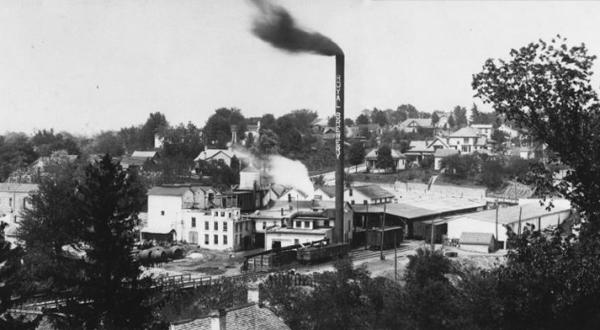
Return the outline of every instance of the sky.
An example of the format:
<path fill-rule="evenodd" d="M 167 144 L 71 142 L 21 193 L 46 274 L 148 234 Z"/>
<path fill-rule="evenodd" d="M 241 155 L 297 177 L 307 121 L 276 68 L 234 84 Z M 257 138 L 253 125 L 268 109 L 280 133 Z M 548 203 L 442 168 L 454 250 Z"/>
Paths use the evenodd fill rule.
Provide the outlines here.
<path fill-rule="evenodd" d="M 257 10 L 248 0 L 3 0 L 0 4 L 0 132 L 21 131 L 30 134 L 42 128 L 87 135 L 143 123 L 151 112 L 163 112 L 171 124 L 191 122 L 201 127 L 216 108 L 237 107 L 248 117 L 271 113 L 278 116 L 295 109 L 312 109 L 324 118 L 334 115 L 334 58 L 308 54 L 289 54 L 276 49 L 253 36 L 250 29 Z M 302 27 L 325 34 L 339 44 L 346 54 L 346 117 L 355 118 L 365 108 L 393 109 L 408 102 L 421 111 L 450 110 L 456 105 L 469 107 L 474 103 L 489 109 L 472 96 L 471 80 L 488 58 L 508 58 L 509 51 L 542 38 L 548 40 L 557 34 L 567 37 L 570 45 L 585 43 L 591 54 L 600 55 L 600 2 L 550 1 L 481 1 L 319 0 L 282 0 L 273 2 L 287 8 Z M 598 86 L 600 81 L 596 76 L 593 83 Z"/>

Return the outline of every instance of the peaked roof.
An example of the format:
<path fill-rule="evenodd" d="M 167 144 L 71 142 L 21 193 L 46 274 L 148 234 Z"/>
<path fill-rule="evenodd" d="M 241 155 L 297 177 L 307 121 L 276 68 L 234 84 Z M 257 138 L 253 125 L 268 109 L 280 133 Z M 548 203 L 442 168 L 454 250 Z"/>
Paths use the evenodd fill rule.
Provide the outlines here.
<path fill-rule="evenodd" d="M 391 149 L 391 155 L 393 159 L 397 159 L 406 158 L 406 156 L 401 153 L 397 150 L 393 149 Z M 365 158 L 370 159 L 376 159 L 377 157 L 377 153 L 378 149 L 376 148 L 368 152 Z"/>
<path fill-rule="evenodd" d="M 319 189 L 325 194 L 330 197 L 335 197 L 335 186 L 323 186 L 319 188 L 317 189 Z"/>
<path fill-rule="evenodd" d="M 205 150 L 201 151 L 199 155 L 194 159 L 194 161 L 205 160 L 211 159 L 212 158 L 218 154 L 221 153 L 230 158 L 234 157 L 234 153 L 227 149 L 212 149 L 208 148 Z"/>
<path fill-rule="evenodd" d="M 382 188 L 378 185 L 366 185 L 364 186 L 351 187 L 353 189 L 368 197 L 369 198 L 374 199 L 385 198 L 394 197 L 394 195 L 388 191 Z"/>
<path fill-rule="evenodd" d="M 438 157 L 441 158 L 459 154 L 459 151 L 455 149 L 437 149 L 434 153 L 434 157 Z"/>
<path fill-rule="evenodd" d="M 427 141 L 423 140 L 411 140 L 409 144 L 409 148 L 408 152 L 433 152 L 433 148 L 431 146 Z"/>
<path fill-rule="evenodd" d="M 291 329 L 286 324 L 269 309 L 259 307 L 254 303 L 252 303 L 224 310 L 225 314 L 225 325 L 223 328 L 230 330 L 280 330 Z M 175 330 L 211 330 L 211 316 L 207 315 L 194 320 L 172 323 L 170 329 Z"/>
<path fill-rule="evenodd" d="M 448 136 L 451 137 L 479 137 L 479 135 L 480 135 L 478 130 L 472 127 L 464 127 L 453 133 Z"/>
<path fill-rule="evenodd" d="M 136 158 L 152 158 L 156 156 L 158 152 L 154 151 L 134 151 L 131 156 L 131 157 Z"/>

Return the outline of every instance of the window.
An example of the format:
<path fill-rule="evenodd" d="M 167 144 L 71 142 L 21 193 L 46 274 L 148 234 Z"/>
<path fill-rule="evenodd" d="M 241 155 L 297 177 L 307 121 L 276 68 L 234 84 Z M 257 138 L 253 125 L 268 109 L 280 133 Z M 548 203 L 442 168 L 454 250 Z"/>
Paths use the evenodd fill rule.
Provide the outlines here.
<path fill-rule="evenodd" d="M 223 235 L 223 243 L 224 245 L 228 244 L 228 237 L 227 235 Z"/>
<path fill-rule="evenodd" d="M 295 227 L 297 228 L 301 228 L 301 221 L 296 221 L 296 223 Z"/>
<path fill-rule="evenodd" d="M 330 220 L 325 220 L 324 225 L 326 227 L 330 227 Z"/>
<path fill-rule="evenodd" d="M 209 222 L 207 221 L 205 221 L 205 230 L 209 230 Z"/>
<path fill-rule="evenodd" d="M 294 239 L 294 244 L 297 245 L 299 244 L 299 239 Z"/>
<path fill-rule="evenodd" d="M 214 244 L 217 245 L 218 245 L 218 235 L 214 235 Z"/>
<path fill-rule="evenodd" d="M 462 147 L 462 151 L 464 152 L 468 152 L 469 150 L 468 151 L 468 146 L 463 145 Z"/>
<path fill-rule="evenodd" d="M 218 212 L 214 212 L 214 216 L 217 217 L 218 216 Z"/>
<path fill-rule="evenodd" d="M 228 224 L 227 222 L 223 222 L 223 231 L 225 231 L 225 233 L 228 229 Z"/>
<path fill-rule="evenodd" d="M 262 229 L 266 229 L 266 221 L 263 221 L 262 224 Z"/>
<path fill-rule="evenodd" d="M 228 214 L 228 218 L 232 218 L 232 214 L 230 211 Z"/>
<path fill-rule="evenodd" d="M 214 223 L 214 230 L 218 230 L 218 223 L 216 220 Z"/>
<path fill-rule="evenodd" d="M 249 224 L 248 222 L 245 222 L 245 229 L 247 232 Z"/>
<path fill-rule="evenodd" d="M 464 144 L 468 144 L 469 143 L 469 139 L 470 138 L 467 137 L 463 138 L 463 142 Z"/>
<path fill-rule="evenodd" d="M 351 200 L 351 205 L 355 205 L 355 201 L 353 200 Z"/>
<path fill-rule="evenodd" d="M 224 217 L 225 216 L 225 212 L 221 212 L 221 217 Z"/>
<path fill-rule="evenodd" d="M 12 198 L 9 198 L 9 206 L 12 206 Z"/>
<path fill-rule="evenodd" d="M 310 228 L 310 222 L 308 221 L 304 221 L 304 227 L 306 228 Z"/>
<path fill-rule="evenodd" d="M 161 216 L 164 216 L 165 215 L 165 211 L 163 209 L 161 212 Z"/>
<path fill-rule="evenodd" d="M 191 227 L 194 228 L 196 227 L 196 219 L 197 218 L 193 217 L 191 219 Z"/>
<path fill-rule="evenodd" d="M 209 244 L 209 235 L 207 234 L 203 235 L 205 236 L 204 239 L 204 244 L 207 245 Z"/>

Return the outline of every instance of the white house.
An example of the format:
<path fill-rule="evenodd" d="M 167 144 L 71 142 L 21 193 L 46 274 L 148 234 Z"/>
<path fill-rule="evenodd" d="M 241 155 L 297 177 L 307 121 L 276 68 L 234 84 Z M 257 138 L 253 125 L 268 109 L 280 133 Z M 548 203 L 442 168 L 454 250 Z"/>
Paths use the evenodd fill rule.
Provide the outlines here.
<path fill-rule="evenodd" d="M 218 250 L 229 250 L 236 251 L 250 248 L 252 245 L 252 235 L 254 231 L 252 220 L 242 218 L 240 209 L 236 207 L 233 208 L 215 208 L 206 210 L 190 209 L 183 210 L 182 215 L 182 220 L 178 227 L 178 240 L 185 241 L 191 244 L 196 244 L 203 248 Z"/>
<path fill-rule="evenodd" d="M 22 218 L 22 212 L 31 206 L 29 195 L 37 191 L 38 189 L 38 184 L 12 183 L 0 183 L 0 221 L 6 223 L 5 233 L 6 239 L 10 242 L 16 242 L 16 230 Z"/>
<path fill-rule="evenodd" d="M 420 127 L 421 128 L 429 129 L 433 128 L 431 118 L 410 118 L 396 125 L 391 128 L 399 131 L 403 131 L 407 133 L 416 133 Z"/>
<path fill-rule="evenodd" d="M 386 190 L 378 185 L 374 184 L 370 185 L 367 185 L 352 187 L 344 191 L 344 201 L 352 205 L 357 204 L 381 204 L 388 203 L 392 202 L 395 196 L 390 192 Z"/>
<path fill-rule="evenodd" d="M 464 127 L 453 133 L 448 136 L 448 145 L 453 148 L 457 150 L 462 154 L 469 154 L 474 152 L 483 150 L 487 149 L 487 141 L 485 136 L 481 136 L 478 130 L 472 127 Z"/>
<path fill-rule="evenodd" d="M 480 135 L 485 136 L 486 136 L 487 139 L 491 139 L 491 137 L 493 133 L 493 125 L 491 124 L 471 124 L 470 127 L 477 129 Z"/>
<path fill-rule="evenodd" d="M 378 149 L 374 149 L 370 151 L 365 157 L 366 165 L 369 170 L 373 172 L 383 172 L 389 169 L 379 169 L 377 166 Z M 394 149 L 390 149 L 392 158 L 395 164 L 395 170 L 402 170 L 406 168 L 406 156 Z"/>
<path fill-rule="evenodd" d="M 497 237 L 498 241 L 506 243 L 507 237 L 505 227 L 510 227 L 514 232 L 519 233 L 528 224 L 534 225 L 536 230 L 540 229 L 544 229 L 552 225 L 558 225 L 564 221 L 571 213 L 570 201 L 565 200 L 553 200 L 554 207 L 549 211 L 544 206 L 540 206 L 539 202 L 535 201 L 519 206 L 504 207 L 477 212 L 457 216 L 447 219 L 447 237 L 450 239 L 460 239 L 463 233 L 483 233 L 492 234 Z"/>

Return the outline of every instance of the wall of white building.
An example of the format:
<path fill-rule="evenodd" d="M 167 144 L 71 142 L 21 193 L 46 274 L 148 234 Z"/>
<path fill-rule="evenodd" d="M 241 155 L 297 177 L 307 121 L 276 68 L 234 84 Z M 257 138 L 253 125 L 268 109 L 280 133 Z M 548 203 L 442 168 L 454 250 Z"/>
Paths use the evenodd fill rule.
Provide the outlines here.
<path fill-rule="evenodd" d="M 151 230 L 160 230 L 165 233 L 172 229 L 177 230 L 176 226 L 177 222 L 181 220 L 183 203 L 181 196 L 148 195 L 148 223 L 147 227 Z"/>

